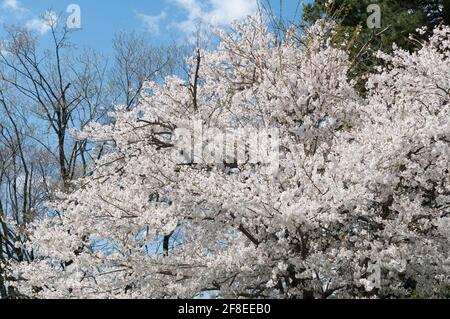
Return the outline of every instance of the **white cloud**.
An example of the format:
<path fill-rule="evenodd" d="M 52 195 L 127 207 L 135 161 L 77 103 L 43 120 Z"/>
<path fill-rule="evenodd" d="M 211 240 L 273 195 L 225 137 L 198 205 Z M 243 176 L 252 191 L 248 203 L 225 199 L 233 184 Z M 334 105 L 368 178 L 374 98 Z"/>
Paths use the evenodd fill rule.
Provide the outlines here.
<path fill-rule="evenodd" d="M 255 13 L 258 7 L 257 4 L 257 0 L 208 0 L 204 1 L 198 0 L 167 0 L 170 2 L 178 6 L 187 12 L 187 19 L 171 24 L 186 32 L 190 32 L 194 31 L 197 24 L 200 23 L 217 26 L 229 24 L 235 20 L 240 20 Z"/>
<path fill-rule="evenodd" d="M 22 19 L 27 13 L 28 15 L 29 10 L 24 7 L 23 8 L 18 0 L 0 0 L 0 9 L 2 9 L 2 11 L 8 11 L 13 14 L 16 18 Z"/>
<path fill-rule="evenodd" d="M 166 13 L 164 12 L 160 12 L 162 13 L 156 16 L 147 15 L 139 13 L 137 15 L 139 19 L 143 22 L 148 32 L 156 34 L 160 33 L 160 22 L 166 18 Z"/>
<path fill-rule="evenodd" d="M 26 22 L 25 27 L 27 29 L 32 31 L 36 31 L 41 34 L 44 34 L 51 30 L 51 26 L 52 24 L 56 24 L 59 18 L 56 14 L 56 13 L 52 11 L 47 11 L 42 18 L 34 18 Z"/>
<path fill-rule="evenodd" d="M 213 8 L 208 17 L 212 24 L 228 24 L 235 20 L 240 20 L 256 12 L 257 8 L 257 2 L 250 0 L 211 0 Z"/>
<path fill-rule="evenodd" d="M 6 9 L 14 11 L 24 11 L 25 9 L 21 7 L 18 0 L 3 0 L 1 7 L 4 9 Z"/>

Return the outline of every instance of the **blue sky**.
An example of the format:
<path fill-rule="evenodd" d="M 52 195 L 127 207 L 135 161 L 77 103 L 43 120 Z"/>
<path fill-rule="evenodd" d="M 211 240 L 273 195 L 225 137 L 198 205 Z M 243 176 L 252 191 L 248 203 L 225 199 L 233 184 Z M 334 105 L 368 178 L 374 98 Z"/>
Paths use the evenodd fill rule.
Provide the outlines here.
<path fill-rule="evenodd" d="M 125 1 L 112 0 L 0 0 L 0 24 L 5 25 L 15 24 L 35 30 L 42 38 L 43 42 L 48 36 L 48 31 L 41 18 L 49 9 L 58 14 L 63 14 L 61 19 L 65 20 L 71 14 L 66 12 L 69 4 L 77 4 L 81 10 L 81 23 L 82 29 L 74 33 L 72 40 L 78 47 L 91 47 L 106 53 L 111 51 L 111 41 L 115 33 L 122 31 L 135 31 L 145 33 L 149 41 L 156 45 L 174 41 L 185 41 L 199 19 L 205 24 L 226 25 L 234 19 L 241 19 L 257 10 L 256 0 L 129 0 Z M 293 19 L 299 0 L 283 0 L 283 11 L 286 19 Z M 276 11 L 280 9 L 280 0 L 270 0 L 271 4 Z"/>

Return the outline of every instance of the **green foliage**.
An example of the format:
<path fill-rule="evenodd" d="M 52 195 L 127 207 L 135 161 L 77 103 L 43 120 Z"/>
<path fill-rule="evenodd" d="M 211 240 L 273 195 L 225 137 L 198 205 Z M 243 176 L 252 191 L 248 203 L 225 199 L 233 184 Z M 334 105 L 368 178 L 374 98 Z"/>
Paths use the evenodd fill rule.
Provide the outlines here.
<path fill-rule="evenodd" d="M 439 24 L 450 24 L 450 0 L 410 0 L 406 1 L 390 0 L 317 0 L 312 3 L 304 5 L 304 14 L 303 19 L 306 25 L 310 25 L 322 17 L 335 20 L 338 24 L 337 33 L 334 40 L 338 46 L 345 43 L 353 62 L 351 70 L 351 75 L 358 80 L 361 91 L 364 91 L 364 75 L 372 71 L 377 62 L 374 53 L 379 50 L 386 52 L 391 52 L 393 43 L 406 50 L 414 50 L 417 46 L 417 42 L 408 38 L 412 34 L 416 39 L 421 37 L 415 30 L 424 26 L 430 31 Z M 369 4 L 379 4 L 381 11 L 381 27 L 372 29 L 367 26 L 367 21 L 372 12 L 366 12 Z"/>

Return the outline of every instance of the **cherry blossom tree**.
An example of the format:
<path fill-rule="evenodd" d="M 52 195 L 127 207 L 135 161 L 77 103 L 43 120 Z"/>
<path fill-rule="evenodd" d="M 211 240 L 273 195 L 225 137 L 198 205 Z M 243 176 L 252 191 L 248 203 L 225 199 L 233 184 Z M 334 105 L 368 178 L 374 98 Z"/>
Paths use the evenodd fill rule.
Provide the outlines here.
<path fill-rule="evenodd" d="M 450 207 L 449 169 L 450 155 L 450 28 L 436 28 L 431 38 L 412 53 L 397 48 L 392 55 L 378 53 L 383 65 L 367 78 L 367 96 L 360 96 L 346 75 L 350 65 L 347 52 L 332 46 L 333 24 L 320 20 L 301 36 L 292 28 L 280 44 L 269 31 L 261 14 L 232 25 L 232 31 L 217 31 L 221 40 L 217 49 L 210 52 L 199 50 L 190 61 L 192 71 L 189 81 L 168 76 L 163 84 L 147 83 L 139 104 L 131 110 L 118 106 L 111 114 L 115 123 L 107 125 L 93 124 L 76 134 L 77 139 L 105 143 L 105 155 L 96 162 L 91 175 L 77 181 L 77 191 L 59 195 L 59 200 L 48 203 L 53 217 L 36 222 L 29 246 L 35 249 L 32 263 L 9 264 L 20 293 L 37 298 L 185 298 L 203 295 L 226 297 L 263 298 L 336 298 L 448 297 L 450 281 L 449 237 Z M 244 160 L 207 161 L 211 146 L 216 155 L 223 150 L 215 141 L 221 134 L 204 134 L 202 152 L 195 152 L 195 125 L 200 122 L 203 132 L 243 131 L 237 143 L 226 141 L 230 155 L 241 154 Z M 252 142 L 243 130 L 277 130 L 278 152 L 263 153 L 257 161 L 251 159 Z"/>

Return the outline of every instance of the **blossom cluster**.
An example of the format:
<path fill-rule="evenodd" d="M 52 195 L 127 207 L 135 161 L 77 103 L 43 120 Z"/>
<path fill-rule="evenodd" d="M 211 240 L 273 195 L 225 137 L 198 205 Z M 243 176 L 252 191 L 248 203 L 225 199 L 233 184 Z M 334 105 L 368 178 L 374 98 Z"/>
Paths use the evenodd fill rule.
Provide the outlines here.
<path fill-rule="evenodd" d="M 450 234 L 450 28 L 437 28 L 431 38 L 414 53 L 397 49 L 390 55 L 379 52 L 382 67 L 368 77 L 366 94 L 362 96 L 354 88 L 355 83 L 347 77 L 351 63 L 346 52 L 332 45 L 333 24 L 320 20 L 303 34 L 300 42 L 296 30 L 289 30 L 282 44 L 277 43 L 260 14 L 232 26 L 232 31 L 217 31 L 221 41 L 215 51 L 200 51 L 190 60 L 192 71 L 190 82 L 169 76 L 164 83 L 148 83 L 140 104 L 132 110 L 116 107 L 113 124 L 94 124 L 79 133 L 81 137 L 106 144 L 107 153 L 96 162 L 91 175 L 78 181 L 77 190 L 49 204 L 56 216 L 36 223 L 28 248 L 36 251 L 33 263 L 12 265 L 17 287 L 24 294 L 39 298 L 192 298 L 207 294 L 222 297 L 265 298 L 442 297 L 450 292 L 449 238 Z M 275 175 L 266 173 L 271 160 L 227 163 L 196 161 L 181 163 L 172 154 L 179 128 L 188 128 L 199 119 L 206 128 L 213 127 L 223 131 L 251 127 L 277 130 L 279 139 L 278 168 Z M 240 154 L 248 157 L 248 144 Z"/>

